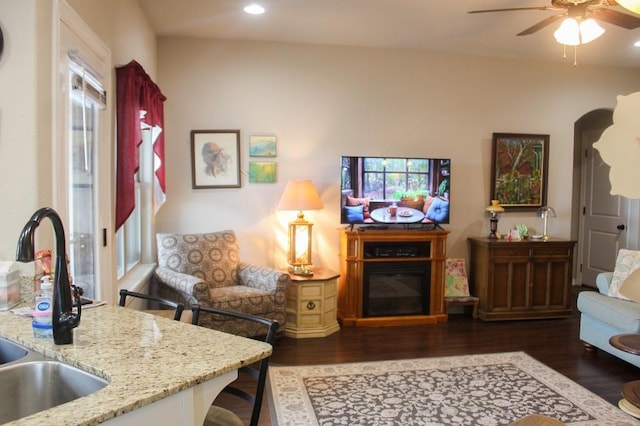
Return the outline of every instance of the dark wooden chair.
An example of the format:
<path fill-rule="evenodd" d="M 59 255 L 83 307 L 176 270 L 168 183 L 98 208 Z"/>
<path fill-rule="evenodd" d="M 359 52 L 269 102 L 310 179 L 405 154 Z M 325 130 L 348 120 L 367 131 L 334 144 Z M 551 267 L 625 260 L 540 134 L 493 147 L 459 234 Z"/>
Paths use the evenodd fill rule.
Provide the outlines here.
<path fill-rule="evenodd" d="M 145 312 L 160 316 L 167 318 L 171 318 L 175 320 L 181 320 L 184 309 L 184 305 L 169 299 L 149 295 L 130 291 L 122 289 L 120 292 L 119 306 L 125 307 L 127 297 L 139 298 L 156 304 L 157 305 L 165 306 L 173 309 L 144 310 Z"/>
<path fill-rule="evenodd" d="M 249 426 L 257 426 L 260 414 L 269 363 L 269 356 L 259 361 L 256 369 L 255 364 L 242 367 L 238 370 L 238 374 L 244 374 L 256 381 L 255 392 L 251 393 L 231 384 L 225 387 L 222 391 L 243 399 L 253 405 Z M 268 319 L 244 313 L 194 305 L 192 309 L 193 314 L 192 323 L 196 325 L 200 325 L 201 314 L 229 317 L 239 320 L 248 321 L 263 326 L 264 330 L 264 336 L 259 339 L 273 346 L 279 326 L 278 322 Z M 204 426 L 235 425 L 243 425 L 242 420 L 233 412 L 217 405 L 212 405 L 207 414 Z"/>

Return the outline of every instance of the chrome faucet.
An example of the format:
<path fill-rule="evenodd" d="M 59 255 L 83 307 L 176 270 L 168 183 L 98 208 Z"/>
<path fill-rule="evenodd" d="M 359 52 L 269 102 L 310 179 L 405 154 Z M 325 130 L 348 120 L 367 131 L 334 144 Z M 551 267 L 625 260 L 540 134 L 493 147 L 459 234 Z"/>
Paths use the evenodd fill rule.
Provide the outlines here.
<path fill-rule="evenodd" d="M 48 217 L 52 222 L 55 234 L 56 244 L 56 251 L 55 272 L 53 290 L 52 324 L 54 343 L 60 345 L 73 343 L 73 329 L 79 325 L 81 314 L 81 305 L 75 285 L 73 291 L 78 313 L 73 312 L 72 292 L 67 265 L 66 246 L 65 236 L 62 221 L 56 211 L 48 207 L 44 207 L 34 213 L 22 230 L 18 242 L 16 253 L 16 260 L 22 262 L 33 262 L 35 255 L 35 244 L 34 239 L 35 231 L 43 218 Z"/>

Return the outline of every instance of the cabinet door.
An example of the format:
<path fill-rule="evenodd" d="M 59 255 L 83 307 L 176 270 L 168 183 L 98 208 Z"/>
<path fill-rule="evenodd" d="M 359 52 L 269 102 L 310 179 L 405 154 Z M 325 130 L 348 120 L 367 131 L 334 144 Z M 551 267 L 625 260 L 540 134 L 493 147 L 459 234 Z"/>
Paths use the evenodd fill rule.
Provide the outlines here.
<path fill-rule="evenodd" d="M 490 311 L 503 311 L 522 310 L 527 309 L 529 303 L 528 288 L 527 284 L 529 281 L 529 250 L 509 249 L 508 252 L 502 253 L 503 250 L 496 250 L 493 264 L 492 293 L 489 297 L 491 302 Z"/>
<path fill-rule="evenodd" d="M 565 308 L 569 306 L 569 302 L 568 297 L 571 278 L 571 264 L 567 258 L 550 258 L 546 259 L 534 258 L 532 262 L 532 286 L 531 305 L 532 309 Z"/>

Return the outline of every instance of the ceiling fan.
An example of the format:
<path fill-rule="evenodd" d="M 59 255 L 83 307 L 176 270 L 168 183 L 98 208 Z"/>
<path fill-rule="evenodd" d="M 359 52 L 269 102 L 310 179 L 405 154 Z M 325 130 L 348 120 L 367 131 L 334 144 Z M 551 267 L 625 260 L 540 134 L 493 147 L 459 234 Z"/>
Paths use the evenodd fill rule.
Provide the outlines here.
<path fill-rule="evenodd" d="M 560 11 L 561 13 L 548 17 L 517 34 L 519 36 L 530 35 L 561 19 L 569 17 L 578 20 L 583 20 L 591 18 L 618 26 L 627 29 L 634 29 L 640 27 L 640 17 L 619 12 L 608 8 L 619 4 L 614 0 L 551 0 L 551 6 L 507 8 L 498 9 L 474 10 L 467 12 L 472 14 L 479 13 L 501 12 L 527 10 Z"/>

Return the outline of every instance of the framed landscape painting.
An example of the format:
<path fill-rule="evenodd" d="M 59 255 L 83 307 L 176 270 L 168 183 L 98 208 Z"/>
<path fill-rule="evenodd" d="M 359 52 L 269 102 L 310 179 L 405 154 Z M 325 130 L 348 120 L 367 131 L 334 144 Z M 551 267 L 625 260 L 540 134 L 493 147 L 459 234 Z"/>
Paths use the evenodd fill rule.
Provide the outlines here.
<path fill-rule="evenodd" d="M 249 161 L 249 183 L 276 183 L 276 162 L 272 161 Z"/>
<path fill-rule="evenodd" d="M 249 153 L 250 157 L 275 157 L 277 154 L 277 140 L 276 136 L 270 135 L 251 135 L 249 139 Z"/>
<path fill-rule="evenodd" d="M 209 188 L 237 188 L 241 186 L 240 175 L 240 130 L 191 130 L 191 137 L 192 189 Z"/>
<path fill-rule="evenodd" d="M 546 204 L 548 175 L 549 135 L 527 134 L 493 133 L 492 152 L 491 200 L 499 200 L 501 207 L 512 210 L 536 210 Z"/>

